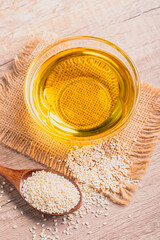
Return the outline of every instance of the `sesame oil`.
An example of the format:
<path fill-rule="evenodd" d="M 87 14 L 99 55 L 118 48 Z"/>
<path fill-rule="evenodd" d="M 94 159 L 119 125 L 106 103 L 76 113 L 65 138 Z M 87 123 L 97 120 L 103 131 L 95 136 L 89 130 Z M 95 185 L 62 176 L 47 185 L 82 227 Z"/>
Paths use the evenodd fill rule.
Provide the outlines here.
<path fill-rule="evenodd" d="M 32 91 L 33 103 L 38 116 L 42 119 L 46 127 L 66 136 L 70 139 L 77 136 L 91 136 L 102 132 L 108 130 L 108 131 L 125 118 L 131 110 L 134 100 L 134 86 L 132 78 L 126 66 L 117 58 L 111 54 L 97 49 L 79 47 L 63 51 L 51 57 L 39 67 L 36 73 Z"/>

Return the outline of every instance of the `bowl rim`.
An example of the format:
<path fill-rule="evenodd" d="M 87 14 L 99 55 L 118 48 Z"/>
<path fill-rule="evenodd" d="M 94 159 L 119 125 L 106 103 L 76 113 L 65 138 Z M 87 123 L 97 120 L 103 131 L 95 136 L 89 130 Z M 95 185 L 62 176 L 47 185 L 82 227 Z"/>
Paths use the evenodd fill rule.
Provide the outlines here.
<path fill-rule="evenodd" d="M 64 142 L 76 145 L 85 145 L 90 144 L 88 145 L 94 144 L 105 141 L 115 136 L 121 131 L 122 131 L 131 119 L 136 111 L 140 96 L 141 87 L 140 86 L 140 80 L 138 72 L 136 67 L 134 63 L 124 50 L 123 50 L 115 44 L 105 39 L 98 37 L 82 35 L 83 36 L 75 36 L 71 37 L 61 38 L 50 44 L 37 54 L 37 55 L 32 61 L 27 71 L 24 83 L 24 95 L 25 103 L 29 112 L 29 113 L 39 127 L 49 134 L 52 138 L 61 142 Z M 77 139 L 68 139 L 60 137 L 53 133 L 53 134 L 45 128 L 42 124 L 38 122 L 30 106 L 31 105 L 29 100 L 27 97 L 28 93 L 27 92 L 27 82 L 31 71 L 33 67 L 39 58 L 44 55 L 47 51 L 56 46 L 60 44 L 74 40 L 79 40 L 81 39 L 90 40 L 104 43 L 115 49 L 121 54 L 123 55 L 130 65 L 133 71 L 136 81 L 134 81 L 134 85 L 136 88 L 136 93 L 133 105 L 131 110 L 129 113 L 121 123 L 121 124 L 116 126 L 115 128 L 111 129 L 109 133 L 103 132 L 99 134 L 90 136 L 82 137 L 77 137 Z"/>

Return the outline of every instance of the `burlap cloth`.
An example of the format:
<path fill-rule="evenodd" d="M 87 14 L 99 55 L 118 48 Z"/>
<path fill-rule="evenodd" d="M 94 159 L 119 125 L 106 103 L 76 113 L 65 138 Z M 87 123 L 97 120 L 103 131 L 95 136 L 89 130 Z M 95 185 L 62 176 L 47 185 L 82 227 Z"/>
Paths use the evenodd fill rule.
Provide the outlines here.
<path fill-rule="evenodd" d="M 71 176 L 72 174 L 65 165 L 65 161 L 62 161 L 66 158 L 69 151 L 72 146 L 67 145 L 63 143 L 57 142 L 40 129 L 30 116 L 25 105 L 24 98 L 24 81 L 27 70 L 34 57 L 42 50 L 52 42 L 55 41 L 55 37 L 49 37 L 48 41 L 46 36 L 40 39 L 35 38 L 28 43 L 15 59 L 12 70 L 6 73 L 0 84 L 0 141 L 9 147 L 47 166 Z M 141 94 L 137 110 L 133 118 L 127 126 L 119 135 L 120 142 L 126 146 L 129 150 L 129 158 L 132 163 L 129 170 L 130 177 L 134 179 L 140 179 L 148 164 L 149 158 L 152 153 L 159 135 L 160 125 L 160 90 L 144 82 L 141 85 Z M 120 192 L 119 197 L 111 193 L 110 196 L 115 202 L 124 204 L 128 203 L 131 198 L 134 185 L 126 184 L 124 188 Z M 60 162 L 57 160 L 59 159 L 63 160 Z"/>

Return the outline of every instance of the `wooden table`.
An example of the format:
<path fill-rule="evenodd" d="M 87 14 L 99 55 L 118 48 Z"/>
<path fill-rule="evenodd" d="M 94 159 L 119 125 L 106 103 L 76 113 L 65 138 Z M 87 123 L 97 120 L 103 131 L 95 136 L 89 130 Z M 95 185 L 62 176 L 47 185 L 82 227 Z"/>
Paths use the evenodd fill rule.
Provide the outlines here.
<path fill-rule="evenodd" d="M 36 34 L 41 35 L 42 31 L 54 32 L 63 37 L 79 35 L 89 35 L 101 37 L 112 41 L 126 51 L 136 64 L 141 80 L 158 86 L 159 82 L 160 70 L 159 60 L 160 54 L 160 1 L 156 0 L 110 0 L 112 1 L 104 0 L 37 0 L 0 0 L 0 76 L 12 66 L 14 57 L 18 52 L 30 38 L 32 34 Z M 69 236 L 59 233 L 60 239 L 84 240 L 88 239 L 97 240 L 128 240 L 132 239 L 145 240 L 153 240 L 160 239 L 160 163 L 159 159 L 160 155 L 160 144 L 158 144 L 151 159 L 151 163 L 145 175 L 142 180 L 142 187 L 135 194 L 129 206 L 125 207 L 110 203 L 109 215 L 106 219 L 107 225 L 101 228 L 98 226 L 104 222 L 104 217 L 94 218 L 88 214 L 87 219 L 91 225 L 92 235 L 87 235 L 87 230 L 83 227 L 73 231 L 73 235 Z M 40 220 L 40 214 L 30 208 L 18 195 L 16 190 L 10 191 L 11 186 L 8 182 L 4 187 L 4 193 L 0 201 L 2 208 L 0 212 L 0 240 L 27 240 L 33 238 L 28 229 Z M 0 144 L 0 163 L 14 168 L 33 168 L 41 165 L 13 151 Z M 18 229 L 12 229 L 13 225 L 17 225 Z M 18 206 L 17 210 L 13 210 L 14 205 Z M 47 224 L 53 221 L 49 217 Z M 0 178 L 0 185 L 4 179 Z M 22 216 L 20 211 L 24 211 Z M 61 231 L 62 226 L 58 227 Z M 131 214 L 131 218 L 127 217 Z"/>

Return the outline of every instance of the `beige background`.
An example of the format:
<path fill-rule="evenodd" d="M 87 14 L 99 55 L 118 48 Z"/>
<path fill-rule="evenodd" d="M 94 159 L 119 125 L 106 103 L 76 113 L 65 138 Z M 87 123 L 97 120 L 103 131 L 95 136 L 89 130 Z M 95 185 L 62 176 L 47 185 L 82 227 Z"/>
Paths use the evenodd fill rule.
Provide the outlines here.
<path fill-rule="evenodd" d="M 18 52 L 30 38 L 32 34 L 36 34 L 41 35 L 42 31 L 50 32 L 54 32 L 63 37 L 79 35 L 91 35 L 101 37 L 110 40 L 125 50 L 135 63 L 142 81 L 146 81 L 160 87 L 160 67 L 159 63 L 160 51 L 160 1 L 156 0 L 110 0 L 112 1 L 104 0 L 42 0 L 0 0 L 0 78 L 5 71 L 11 68 L 14 57 Z M 87 234 L 87 229 L 81 227 L 78 231 L 73 231 L 73 236 L 60 235 L 62 240 L 67 239 L 79 240 L 83 239 L 102 240 L 123 240 L 138 239 L 151 240 L 160 239 L 160 163 L 159 159 L 160 155 L 160 144 L 158 144 L 151 159 L 151 163 L 145 175 L 142 180 L 142 187 L 135 194 L 129 206 L 123 207 L 110 203 L 109 215 L 106 219 L 107 225 L 99 229 L 99 225 L 104 222 L 104 216 L 96 219 L 92 216 L 87 216 L 89 222 L 90 222 L 93 233 L 89 238 Z M 0 212 L 0 240 L 23 240 L 32 239 L 29 229 L 32 226 L 40 219 L 40 215 L 25 204 L 18 195 L 16 191 L 8 192 L 11 186 L 8 182 L 3 196 L 0 200 L 0 205 L 4 206 Z M 9 149 L 4 146 L 0 145 L 0 164 L 16 168 L 30 168 L 39 166 L 41 165 Z M 18 211 L 13 210 L 13 205 L 18 205 Z M 11 229 L 14 224 L 18 225 L 18 229 Z M 20 211 L 24 211 L 24 215 L 20 215 Z M 132 218 L 127 218 L 130 213 Z M 0 185 L 3 179 L 0 178 Z M 12 200 L 9 204 L 8 199 Z M 48 223 L 52 220 L 49 218 Z M 60 225 L 59 229 L 63 228 Z"/>

